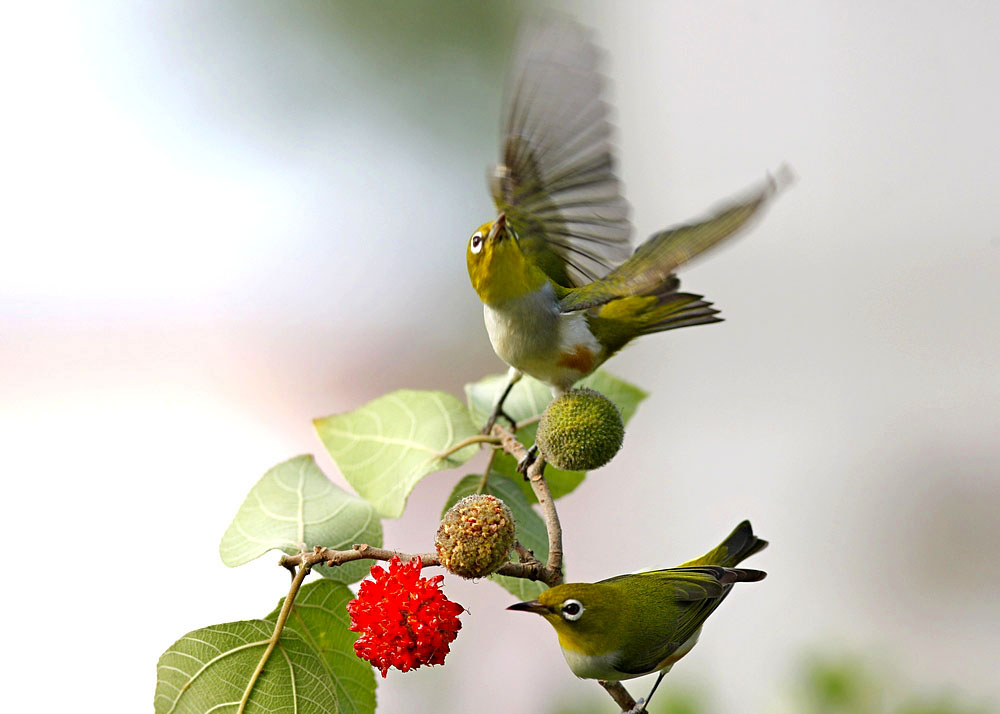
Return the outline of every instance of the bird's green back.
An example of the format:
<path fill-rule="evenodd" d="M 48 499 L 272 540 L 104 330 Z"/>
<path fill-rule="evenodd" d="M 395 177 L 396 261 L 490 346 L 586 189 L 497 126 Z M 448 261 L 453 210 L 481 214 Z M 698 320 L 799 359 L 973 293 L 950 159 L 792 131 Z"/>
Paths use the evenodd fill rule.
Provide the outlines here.
<path fill-rule="evenodd" d="M 614 667 L 623 673 L 636 674 L 651 672 L 695 634 L 737 581 L 754 581 L 765 577 L 761 571 L 727 568 L 715 566 L 673 568 L 619 576 L 595 583 L 574 583 L 557 586 L 540 594 L 539 601 L 550 609 L 545 618 L 555 627 L 564 648 L 590 656 L 599 656 L 614 652 L 620 653 Z M 578 621 L 566 621 L 560 614 L 561 603 L 571 598 L 580 601 L 585 609 Z"/>
<path fill-rule="evenodd" d="M 622 632 L 620 645 L 624 651 L 615 668 L 627 674 L 647 673 L 658 669 L 664 661 L 697 632 L 737 580 L 758 580 L 764 576 L 760 571 L 739 570 L 705 566 L 706 567 L 675 568 L 621 576 L 597 583 L 615 592 L 623 607 L 622 621 L 632 625 Z"/>
<path fill-rule="evenodd" d="M 755 536 L 748 520 L 738 525 L 720 545 L 703 556 L 679 567 L 617 576 L 595 583 L 568 583 L 543 591 L 537 600 L 519 605 L 543 616 L 556 630 L 567 657 L 611 658 L 604 663 L 623 675 L 638 676 L 669 666 L 687 652 L 704 622 L 728 594 L 736 582 L 754 582 L 766 577 L 762 571 L 731 567 L 767 546 L 767 542 Z M 563 610 L 568 606 L 579 609 L 575 612 Z"/>

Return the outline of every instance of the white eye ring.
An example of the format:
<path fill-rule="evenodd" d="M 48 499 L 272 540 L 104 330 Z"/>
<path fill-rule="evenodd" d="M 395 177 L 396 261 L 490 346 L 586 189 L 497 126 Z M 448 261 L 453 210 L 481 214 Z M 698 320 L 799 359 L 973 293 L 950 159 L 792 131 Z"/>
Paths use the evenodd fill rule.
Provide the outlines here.
<path fill-rule="evenodd" d="M 476 232 L 472 237 L 470 246 L 472 253 L 477 254 L 481 252 L 483 244 L 483 236 L 481 232 Z"/>
<path fill-rule="evenodd" d="M 579 620 L 585 610 L 585 609 L 580 601 L 573 599 L 568 599 L 562 603 L 561 610 L 562 617 L 569 621 L 575 621 Z"/>

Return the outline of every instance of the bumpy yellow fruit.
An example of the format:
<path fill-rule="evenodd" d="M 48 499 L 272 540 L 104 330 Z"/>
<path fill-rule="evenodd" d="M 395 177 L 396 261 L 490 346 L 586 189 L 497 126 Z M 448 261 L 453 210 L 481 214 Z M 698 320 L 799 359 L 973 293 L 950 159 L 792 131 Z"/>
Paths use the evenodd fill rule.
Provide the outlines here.
<path fill-rule="evenodd" d="M 561 469 L 579 471 L 595 469 L 607 464 L 621 448 L 624 435 L 624 425 L 619 409 L 610 399 L 596 391 L 584 388 L 576 388 L 552 401 L 542 416 L 537 432 L 536 441 L 540 452 L 548 462 Z"/>
<path fill-rule="evenodd" d="M 507 562 L 509 552 L 515 541 L 515 524 L 512 512 L 502 500 L 487 494 L 475 494 L 463 498 L 445 513 L 437 532 L 435 541 L 437 553 L 443 567 L 455 574 L 468 579 L 483 577 L 495 571 Z"/>

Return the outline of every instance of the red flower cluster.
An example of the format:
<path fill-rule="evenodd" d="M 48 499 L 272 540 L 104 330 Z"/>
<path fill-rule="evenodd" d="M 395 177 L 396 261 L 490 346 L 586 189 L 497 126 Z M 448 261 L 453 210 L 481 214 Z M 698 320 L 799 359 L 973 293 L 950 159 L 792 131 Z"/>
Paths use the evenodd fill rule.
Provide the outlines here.
<path fill-rule="evenodd" d="M 365 580 L 360 585 L 358 597 L 348 603 L 347 609 L 351 619 L 350 631 L 363 633 L 354 646 L 357 656 L 368 661 L 379 670 L 384 678 L 389 668 L 393 666 L 404 672 L 425 665 L 442 664 L 461 626 L 458 615 L 465 610 L 462 606 L 449 600 L 439 589 L 443 576 L 420 578 L 421 562 L 418 557 L 404 565 L 398 557 L 392 557 L 388 571 L 378 565 L 371 568 L 372 580 Z"/>

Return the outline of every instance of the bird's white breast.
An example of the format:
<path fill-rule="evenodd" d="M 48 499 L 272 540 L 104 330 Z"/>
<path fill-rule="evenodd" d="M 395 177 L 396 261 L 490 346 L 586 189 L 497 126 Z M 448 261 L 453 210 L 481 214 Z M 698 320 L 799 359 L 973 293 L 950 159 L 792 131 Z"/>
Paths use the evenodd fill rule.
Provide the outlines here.
<path fill-rule="evenodd" d="M 669 672 L 673 665 L 690 651 L 698 641 L 701 629 L 700 627 L 687 640 L 656 667 L 650 671 L 635 673 L 624 673 L 615 668 L 615 663 L 620 661 L 621 654 L 618 650 L 600 655 L 588 655 L 563 647 L 562 652 L 567 663 L 575 675 L 582 678 L 618 681 L 625 680 L 647 675 L 654 671 L 664 671 Z"/>
<path fill-rule="evenodd" d="M 614 668 L 613 663 L 618 659 L 618 652 L 612 652 L 601 655 L 587 655 L 564 648 L 562 651 L 565 659 L 572 672 L 578 677 L 590 679 L 596 679 L 617 681 L 635 675 L 624 675 Z"/>
<path fill-rule="evenodd" d="M 498 356 L 513 367 L 561 390 L 566 389 L 589 372 L 583 372 L 571 365 L 559 364 L 564 355 L 578 352 L 581 348 L 593 355 L 595 362 L 601 361 L 603 349 L 590 330 L 583 312 L 561 313 L 553 287 L 547 283 L 535 291 L 497 306 L 484 305 L 484 318 L 491 342 Z"/>

